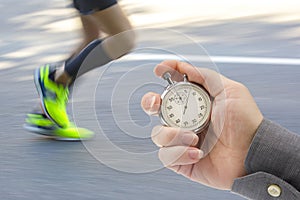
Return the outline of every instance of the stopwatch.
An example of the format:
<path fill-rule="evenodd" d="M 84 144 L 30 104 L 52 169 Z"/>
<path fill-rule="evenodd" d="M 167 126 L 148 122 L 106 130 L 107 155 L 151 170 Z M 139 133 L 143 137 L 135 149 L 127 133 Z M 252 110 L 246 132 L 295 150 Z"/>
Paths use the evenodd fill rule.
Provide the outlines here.
<path fill-rule="evenodd" d="M 186 74 L 183 75 L 183 81 L 177 82 L 173 81 L 170 72 L 163 73 L 163 78 L 168 82 L 168 86 L 165 89 L 161 96 L 162 101 L 160 110 L 159 115 L 162 123 L 167 126 L 180 128 L 186 130 L 194 131 L 196 134 L 204 130 L 207 126 L 210 120 L 211 113 L 212 107 L 212 98 L 208 93 L 201 85 L 188 81 L 188 78 Z"/>

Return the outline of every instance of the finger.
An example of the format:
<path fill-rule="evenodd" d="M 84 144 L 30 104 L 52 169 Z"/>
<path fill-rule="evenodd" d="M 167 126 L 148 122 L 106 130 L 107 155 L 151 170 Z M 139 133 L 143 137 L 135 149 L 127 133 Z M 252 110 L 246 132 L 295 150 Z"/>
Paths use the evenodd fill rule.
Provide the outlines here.
<path fill-rule="evenodd" d="M 178 61 L 176 60 L 167 60 L 159 64 L 155 67 L 154 71 L 156 75 L 161 77 L 165 72 L 170 71 L 174 74 L 174 70 L 179 72 L 182 77 L 182 74 L 187 74 L 189 81 L 197 83 L 201 85 L 209 92 L 211 96 L 215 97 L 216 96 L 224 90 L 224 83 L 227 79 L 225 77 L 218 73 L 212 70 L 204 68 L 198 68 L 187 63 Z M 175 75 L 175 78 L 178 76 L 179 75 Z"/>
<path fill-rule="evenodd" d="M 172 147 L 164 147 L 159 150 L 159 158 L 164 165 L 164 166 L 169 167 L 175 166 L 178 165 L 186 165 L 193 164 L 199 162 L 200 159 L 203 158 L 203 152 L 200 150 L 194 147 L 174 146 Z"/>
<path fill-rule="evenodd" d="M 187 63 L 178 61 L 179 60 L 165 60 L 156 66 L 154 70 L 155 74 L 160 77 L 167 71 L 171 71 L 172 72 L 176 71 L 182 74 L 182 73 L 187 73 L 192 74 L 196 71 L 193 70 L 195 70 L 193 66 Z M 181 70 L 179 69 L 184 69 L 184 72 Z"/>
<path fill-rule="evenodd" d="M 153 115 L 158 114 L 160 107 L 161 102 L 161 98 L 160 95 L 152 92 L 148 92 L 150 93 L 145 94 L 142 99 L 141 102 L 141 106 L 145 112 L 149 115 Z"/>
<path fill-rule="evenodd" d="M 178 128 L 159 126 L 157 126 L 153 128 L 151 135 L 152 141 L 159 147 L 181 146 L 196 146 L 198 143 L 198 137 L 194 132 L 190 131 L 185 131 Z"/>

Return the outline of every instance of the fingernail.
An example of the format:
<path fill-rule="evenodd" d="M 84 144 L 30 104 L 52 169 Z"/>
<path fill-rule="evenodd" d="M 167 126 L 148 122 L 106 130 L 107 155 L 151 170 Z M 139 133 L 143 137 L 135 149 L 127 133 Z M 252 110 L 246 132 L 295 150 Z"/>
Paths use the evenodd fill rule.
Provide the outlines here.
<path fill-rule="evenodd" d="M 149 101 L 147 103 L 148 111 L 146 112 L 150 115 L 152 115 L 156 113 L 154 107 L 155 102 L 156 100 L 156 96 L 152 96 L 151 100 L 150 98 Z"/>
<path fill-rule="evenodd" d="M 181 138 L 182 142 L 184 145 L 189 145 L 187 146 L 193 145 L 195 139 L 195 135 L 192 133 L 187 133 L 181 136 L 183 137 Z"/>
<path fill-rule="evenodd" d="M 191 150 L 190 151 L 189 149 L 188 154 L 191 159 L 197 159 L 198 160 L 202 158 L 203 156 L 203 152 L 201 150 L 193 149 Z"/>
<path fill-rule="evenodd" d="M 150 106 L 150 111 L 153 107 L 156 99 L 156 96 L 152 96 L 150 104 L 149 108 Z"/>

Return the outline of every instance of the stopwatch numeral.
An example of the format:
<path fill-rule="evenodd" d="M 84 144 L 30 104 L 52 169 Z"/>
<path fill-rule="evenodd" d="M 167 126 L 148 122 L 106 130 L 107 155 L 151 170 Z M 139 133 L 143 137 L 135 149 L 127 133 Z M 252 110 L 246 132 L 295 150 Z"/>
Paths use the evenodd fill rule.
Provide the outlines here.
<path fill-rule="evenodd" d="M 175 117 L 174 116 L 174 114 L 172 113 L 168 116 L 171 118 Z"/>
<path fill-rule="evenodd" d="M 168 99 L 170 100 L 168 101 L 173 102 L 174 101 L 174 97 L 172 97 Z"/>
<path fill-rule="evenodd" d="M 179 123 L 180 123 L 180 119 L 178 119 L 174 122 Z"/>
<path fill-rule="evenodd" d="M 206 107 L 203 105 L 199 107 L 201 108 L 200 109 L 202 110 Z"/>
<path fill-rule="evenodd" d="M 171 110 L 173 107 L 171 105 L 166 108 L 169 110 Z"/>
<path fill-rule="evenodd" d="M 189 92 L 185 89 L 184 92 L 187 93 Z"/>
<path fill-rule="evenodd" d="M 193 92 L 192 95 L 195 96 L 196 96 L 196 92 Z"/>
<path fill-rule="evenodd" d="M 201 114 L 200 112 L 198 115 L 199 118 L 202 118 L 203 116 L 202 112 Z"/>
<path fill-rule="evenodd" d="M 184 125 L 187 126 L 188 124 L 187 120 L 186 122 L 185 120 Z"/>
<path fill-rule="evenodd" d="M 200 97 L 199 96 L 198 101 L 202 101 L 204 100 Z"/>
<path fill-rule="evenodd" d="M 195 119 L 193 119 L 192 122 L 194 124 L 198 121 Z"/>

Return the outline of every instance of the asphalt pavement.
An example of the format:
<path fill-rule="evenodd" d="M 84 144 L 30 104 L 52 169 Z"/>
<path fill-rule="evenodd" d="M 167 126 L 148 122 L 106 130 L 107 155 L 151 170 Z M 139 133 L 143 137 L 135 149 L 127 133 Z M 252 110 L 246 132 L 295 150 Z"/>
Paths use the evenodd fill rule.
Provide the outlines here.
<path fill-rule="evenodd" d="M 77 82 L 69 108 L 70 117 L 79 125 L 94 130 L 97 136 L 93 141 L 79 142 L 54 141 L 25 131 L 22 126 L 27 113 L 39 103 L 33 80 L 33 70 L 42 63 L 58 61 L 66 57 L 79 41 L 76 13 L 69 5 L 69 1 L 38 1 L 22 2 L 14 0 L 6 1 L 0 0 L 1 13 L 0 50 L 0 106 L 0 137 L 2 142 L 0 146 L 0 199 L 7 200 L 52 200 L 57 199 L 68 200 L 129 199 L 172 199 L 239 200 L 244 199 L 231 193 L 210 188 L 188 180 L 162 167 L 156 156 L 157 149 L 149 138 L 151 129 L 159 120 L 155 117 L 149 117 L 140 109 L 140 100 L 143 94 L 148 91 L 162 92 L 165 83 L 152 75 L 153 67 L 162 60 L 164 55 L 184 55 L 187 59 L 191 56 L 199 58 L 192 61 L 196 65 L 212 68 L 233 79 L 242 82 L 249 88 L 264 116 L 300 134 L 300 89 L 300 68 L 298 64 L 286 64 L 285 59 L 292 59 L 300 64 L 300 25 L 298 16 L 274 12 L 222 19 L 195 20 L 195 15 L 190 22 L 187 18 L 184 23 L 164 21 L 164 28 L 149 22 L 147 27 L 138 19 L 146 19 L 146 15 L 153 16 L 155 10 L 133 1 L 121 1 L 130 17 L 139 29 L 138 49 L 134 51 L 139 57 L 125 57 L 85 75 Z M 260 58 L 282 58 L 272 63 L 237 61 L 239 57 Z M 214 63 L 199 59 L 208 56 L 223 56 L 229 59 L 220 59 Z"/>

